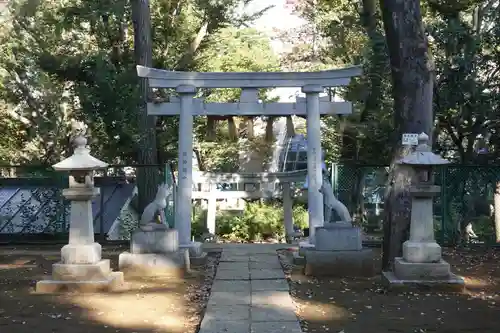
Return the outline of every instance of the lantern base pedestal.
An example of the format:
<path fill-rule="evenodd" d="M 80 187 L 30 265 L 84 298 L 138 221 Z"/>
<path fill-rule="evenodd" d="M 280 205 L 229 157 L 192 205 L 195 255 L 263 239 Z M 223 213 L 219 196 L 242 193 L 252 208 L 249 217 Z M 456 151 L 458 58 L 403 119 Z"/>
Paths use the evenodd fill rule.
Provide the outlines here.
<path fill-rule="evenodd" d="M 102 247 L 99 243 L 93 242 L 95 243 L 83 244 L 68 244 L 62 247 L 61 252 L 61 256 L 63 264 L 93 264 L 97 263 L 101 260 L 102 252 Z"/>
<path fill-rule="evenodd" d="M 110 291 L 119 288 L 124 282 L 123 272 L 112 272 L 110 268 L 110 260 L 102 260 L 94 264 L 71 264 L 57 263 L 52 265 L 52 279 L 39 281 L 36 285 L 36 293 L 53 293 L 66 291 L 70 292 L 72 291 L 87 292 Z"/>
<path fill-rule="evenodd" d="M 395 259 L 393 272 L 382 272 L 383 283 L 390 289 L 410 289 L 419 288 L 441 290 L 460 291 L 464 289 L 465 284 L 464 279 L 450 272 L 450 265 L 442 259 L 438 262 L 432 263 L 415 263 L 409 262 L 400 257 Z"/>
<path fill-rule="evenodd" d="M 417 263 L 427 262 L 432 263 L 438 263 L 441 261 L 442 253 L 441 247 L 435 241 L 429 242 L 423 242 L 407 241 L 403 243 L 403 247 L 402 251 L 404 260 L 408 262 Z"/>

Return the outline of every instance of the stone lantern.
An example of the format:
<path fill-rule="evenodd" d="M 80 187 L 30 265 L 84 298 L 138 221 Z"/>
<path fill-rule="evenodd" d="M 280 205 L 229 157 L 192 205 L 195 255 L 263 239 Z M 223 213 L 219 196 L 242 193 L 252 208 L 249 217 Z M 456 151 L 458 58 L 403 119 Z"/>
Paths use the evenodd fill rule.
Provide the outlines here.
<path fill-rule="evenodd" d="M 395 258 L 393 272 L 383 272 L 384 278 L 390 285 L 419 284 L 463 287 L 464 283 L 463 279 L 451 273 L 449 264 L 442 259 L 441 247 L 436 243 L 434 235 L 433 204 L 433 197 L 440 193 L 440 186 L 434 185 L 433 166 L 448 164 L 450 162 L 433 153 L 428 143 L 429 137 L 423 132 L 418 136 L 418 144 L 414 151 L 401 159 L 396 163 L 413 168 L 415 176 L 410 187 L 411 201 L 411 219 L 409 240 L 403 244 L 403 256 Z"/>
<path fill-rule="evenodd" d="M 73 124 L 73 141 L 74 151 L 71 156 L 52 166 L 56 171 L 69 171 L 69 188 L 63 190 L 63 196 L 70 201 L 69 243 L 61 248 L 61 261 L 52 266 L 52 279 L 39 281 L 36 286 L 37 292 L 53 292 L 63 290 L 104 290 L 123 283 L 123 275 L 119 272 L 112 272 L 110 268 L 110 261 L 101 259 L 102 248 L 100 244 L 94 241 L 94 228 L 93 223 L 92 200 L 100 194 L 99 188 L 94 187 L 94 171 L 105 168 L 109 165 L 91 156 L 87 146 L 86 127 L 83 123 L 74 123 Z"/>

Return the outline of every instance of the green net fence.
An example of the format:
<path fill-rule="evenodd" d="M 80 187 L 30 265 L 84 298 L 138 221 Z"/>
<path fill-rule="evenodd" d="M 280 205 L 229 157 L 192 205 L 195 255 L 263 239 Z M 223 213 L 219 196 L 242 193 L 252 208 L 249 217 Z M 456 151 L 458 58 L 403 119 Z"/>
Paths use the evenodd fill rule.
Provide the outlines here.
<path fill-rule="evenodd" d="M 500 181 L 500 166 L 485 166 L 448 165 L 435 168 L 435 184 L 441 186 L 441 193 L 434 198 L 434 221 L 437 240 L 444 245 L 450 245 L 458 241 L 461 227 L 470 224 L 473 232 L 471 242 L 494 243 L 495 239 L 494 220 L 493 210 L 495 189 Z M 360 211 L 361 204 L 365 222 L 368 230 L 380 229 L 383 218 L 384 197 L 387 186 L 389 168 L 385 166 L 368 166 L 333 164 L 331 168 L 331 179 L 335 194 L 348 208 L 352 212 Z"/>

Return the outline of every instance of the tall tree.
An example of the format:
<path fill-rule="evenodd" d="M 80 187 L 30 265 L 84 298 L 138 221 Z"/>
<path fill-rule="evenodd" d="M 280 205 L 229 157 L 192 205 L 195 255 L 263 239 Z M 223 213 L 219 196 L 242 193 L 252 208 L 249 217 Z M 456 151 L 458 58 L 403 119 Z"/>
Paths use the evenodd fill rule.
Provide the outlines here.
<path fill-rule="evenodd" d="M 137 170 L 138 196 L 138 209 L 141 213 L 146 206 L 153 200 L 156 193 L 156 189 L 159 182 L 159 171 L 157 165 L 156 133 L 155 128 L 156 119 L 152 116 L 148 116 L 147 111 L 147 103 L 150 91 L 147 79 L 141 78 L 139 82 L 138 117 L 138 163 L 144 165 Z M 134 33 L 134 48 L 136 61 L 138 65 L 152 67 L 151 15 L 150 12 L 149 0 L 134 0 L 132 3 L 132 14 Z"/>
<path fill-rule="evenodd" d="M 390 270 L 394 257 L 401 255 L 403 242 L 407 239 L 410 221 L 410 205 L 409 186 L 412 180 L 412 173 L 410 169 L 393 163 L 409 151 L 401 145 L 400 140 L 402 133 L 417 133 L 424 132 L 431 136 L 433 125 L 433 117 L 432 102 L 434 81 L 435 77 L 433 63 L 423 25 L 420 4 L 420 0 L 380 0 L 382 14 L 392 73 L 394 106 L 394 120 L 395 128 L 393 140 L 393 161 L 391 167 L 388 189 L 385 202 L 384 238 L 383 251 L 383 270 Z"/>

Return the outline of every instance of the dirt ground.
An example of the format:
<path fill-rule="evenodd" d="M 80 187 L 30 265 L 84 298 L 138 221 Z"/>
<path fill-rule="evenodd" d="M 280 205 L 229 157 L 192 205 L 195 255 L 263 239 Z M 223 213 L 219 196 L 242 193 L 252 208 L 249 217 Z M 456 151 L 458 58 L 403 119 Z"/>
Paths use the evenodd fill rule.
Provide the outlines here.
<path fill-rule="evenodd" d="M 467 291 L 463 293 L 442 293 L 423 290 L 412 292 L 387 292 L 381 287 L 379 278 L 367 279 L 317 279 L 304 276 L 298 268 L 290 264 L 290 256 L 283 253 L 281 257 L 290 281 L 292 295 L 298 307 L 297 311 L 304 332 L 380 333 L 395 332 L 433 332 L 448 333 L 471 332 L 500 332 L 500 250 L 491 250 L 477 249 L 475 250 L 445 251 L 445 259 L 452 265 L 454 272 L 466 278 Z"/>
<path fill-rule="evenodd" d="M 34 294 L 34 284 L 50 272 L 52 263 L 58 261 L 60 246 L 10 248 L 0 247 L 0 332 L 13 333 L 64 333 L 108 333 L 112 332 L 135 333 L 161 333 L 196 333 L 207 301 L 218 258 L 215 253 L 211 253 L 206 266 L 195 270 L 190 276 L 184 278 L 166 277 L 135 280 L 127 279 L 128 286 L 124 290 L 110 293 L 80 295 L 76 294 L 44 295 Z M 451 333 L 470 332 L 479 333 L 499 332 L 500 322 L 500 250 L 477 250 L 445 251 L 445 259 L 449 261 L 456 273 L 466 277 L 467 291 L 462 293 L 442 293 L 425 290 L 410 292 L 387 292 L 381 287 L 379 278 L 367 279 L 317 279 L 304 276 L 299 268 L 290 264 L 290 256 L 284 251 L 281 256 L 286 273 L 290 280 L 291 293 L 298 307 L 297 311 L 304 332 L 378 333 L 395 332 L 430 332 Z M 118 254 L 125 249 L 105 247 L 103 256 L 112 260 L 112 264 L 116 270 Z"/>
<path fill-rule="evenodd" d="M 12 248 L 0 247 L 0 333 L 51 333 L 56 332 L 89 333 L 121 332 L 128 333 L 150 333 L 154 332 L 169 333 L 192 333 L 197 332 L 202 313 L 207 302 L 217 260 L 217 254 L 211 252 L 206 266 L 195 270 L 187 277 L 182 278 L 174 277 L 127 279 L 127 287 L 118 292 L 81 295 L 76 294 L 42 295 L 33 294 L 35 283 L 51 272 L 51 264 L 59 260 L 60 246 L 47 246 L 43 247 L 24 247 Z M 117 269 L 118 254 L 126 249 L 116 248 L 103 248 L 103 257 L 111 259 L 113 268 Z"/>

